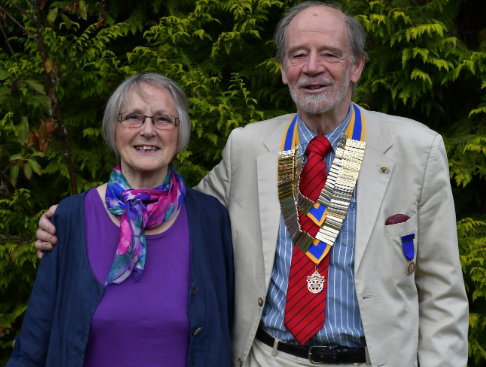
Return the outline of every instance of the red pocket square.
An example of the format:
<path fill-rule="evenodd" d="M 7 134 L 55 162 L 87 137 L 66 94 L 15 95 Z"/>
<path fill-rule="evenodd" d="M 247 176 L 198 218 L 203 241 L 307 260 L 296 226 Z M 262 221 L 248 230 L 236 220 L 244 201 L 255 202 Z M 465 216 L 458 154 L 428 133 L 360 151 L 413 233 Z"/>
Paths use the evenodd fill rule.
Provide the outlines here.
<path fill-rule="evenodd" d="M 391 216 L 386 220 L 385 225 L 391 225 L 406 222 L 410 217 L 406 215 L 402 214 L 396 214 L 392 216 Z"/>

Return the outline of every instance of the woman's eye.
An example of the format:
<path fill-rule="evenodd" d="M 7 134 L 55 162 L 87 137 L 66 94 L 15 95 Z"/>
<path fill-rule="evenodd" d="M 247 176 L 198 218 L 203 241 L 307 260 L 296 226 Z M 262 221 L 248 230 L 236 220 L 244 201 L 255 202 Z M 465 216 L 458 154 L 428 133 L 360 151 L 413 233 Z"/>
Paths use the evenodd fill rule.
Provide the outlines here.
<path fill-rule="evenodd" d="M 126 116 L 126 120 L 131 120 L 136 121 L 134 120 L 140 121 L 141 119 L 140 115 L 136 114 L 129 114 Z"/>
<path fill-rule="evenodd" d="M 164 115 L 159 115 L 161 116 L 157 116 L 156 121 L 160 123 L 171 123 L 171 121 L 169 117 Z"/>

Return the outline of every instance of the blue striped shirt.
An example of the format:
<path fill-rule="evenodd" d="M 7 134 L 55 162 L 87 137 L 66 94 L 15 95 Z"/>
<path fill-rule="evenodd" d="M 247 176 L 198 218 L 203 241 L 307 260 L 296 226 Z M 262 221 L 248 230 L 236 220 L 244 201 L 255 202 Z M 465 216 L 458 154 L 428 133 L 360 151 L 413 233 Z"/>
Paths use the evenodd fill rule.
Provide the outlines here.
<path fill-rule="evenodd" d="M 355 253 L 354 249 L 356 226 L 356 200 L 353 198 L 341 231 L 336 240 L 330 252 L 330 264 L 329 268 L 325 325 L 306 345 L 326 345 L 331 347 L 340 346 L 353 347 L 366 345 L 354 283 L 354 261 Z M 298 343 L 284 325 L 286 297 L 293 247 L 292 240 L 281 215 L 274 265 L 266 301 L 262 317 L 263 326 L 266 331 L 276 338 L 287 343 L 294 344 Z M 333 150 L 325 157 L 328 173 L 334 158 L 338 143 L 342 134 L 346 129 L 351 118 L 351 107 L 348 114 L 342 123 L 333 131 L 325 135 L 331 143 Z M 316 136 L 298 117 L 299 153 L 303 156 L 309 142 Z"/>

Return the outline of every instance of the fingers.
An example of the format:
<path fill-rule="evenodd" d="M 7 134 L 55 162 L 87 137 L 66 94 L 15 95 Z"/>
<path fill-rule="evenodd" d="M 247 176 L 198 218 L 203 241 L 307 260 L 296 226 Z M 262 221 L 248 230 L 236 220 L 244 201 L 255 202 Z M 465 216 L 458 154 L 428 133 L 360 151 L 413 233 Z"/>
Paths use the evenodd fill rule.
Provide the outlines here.
<path fill-rule="evenodd" d="M 41 228 L 39 228 L 36 233 L 37 240 L 35 244 L 35 248 L 38 250 L 48 250 L 48 251 L 52 250 L 53 244 L 54 246 L 57 242 L 57 237 L 52 235 Z"/>
<path fill-rule="evenodd" d="M 55 205 L 50 207 L 48 211 L 41 216 L 39 222 L 39 228 L 36 235 L 37 235 L 38 240 L 43 241 L 49 242 L 53 244 L 57 243 L 57 238 L 54 237 L 56 230 L 55 226 L 51 223 L 50 219 L 53 215 L 58 205 Z"/>
<path fill-rule="evenodd" d="M 52 205 L 47 212 L 42 215 L 44 216 L 48 219 L 50 219 L 54 214 L 56 210 L 58 205 L 56 204 L 57 205 Z M 55 228 L 54 229 L 55 231 Z"/>
<path fill-rule="evenodd" d="M 53 247 L 57 242 L 57 238 L 55 235 L 56 230 L 54 224 L 53 226 L 50 220 L 54 214 L 57 208 L 57 205 L 54 205 L 49 208 L 49 210 L 42 215 L 39 221 L 39 228 L 36 233 L 37 240 L 34 246 L 38 251 L 37 256 L 42 259 L 43 255 L 43 251 L 52 251 Z"/>

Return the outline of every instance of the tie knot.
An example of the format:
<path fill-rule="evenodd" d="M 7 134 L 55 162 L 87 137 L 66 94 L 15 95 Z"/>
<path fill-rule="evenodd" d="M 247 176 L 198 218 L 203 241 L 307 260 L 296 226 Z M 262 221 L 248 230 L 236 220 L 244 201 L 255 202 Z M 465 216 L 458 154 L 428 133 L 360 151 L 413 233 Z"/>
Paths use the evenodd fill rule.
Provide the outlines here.
<path fill-rule="evenodd" d="M 309 143 L 306 150 L 306 155 L 310 155 L 311 152 L 315 154 L 317 154 L 324 158 L 327 154 L 331 151 L 332 147 L 329 141 L 326 137 L 322 136 L 315 136 Z"/>

